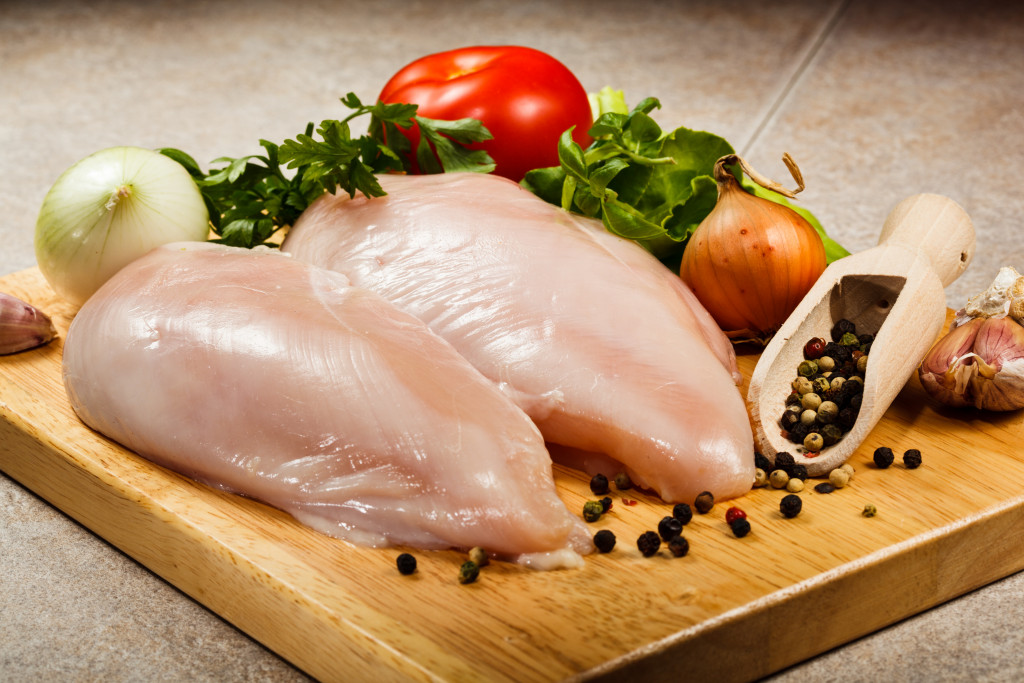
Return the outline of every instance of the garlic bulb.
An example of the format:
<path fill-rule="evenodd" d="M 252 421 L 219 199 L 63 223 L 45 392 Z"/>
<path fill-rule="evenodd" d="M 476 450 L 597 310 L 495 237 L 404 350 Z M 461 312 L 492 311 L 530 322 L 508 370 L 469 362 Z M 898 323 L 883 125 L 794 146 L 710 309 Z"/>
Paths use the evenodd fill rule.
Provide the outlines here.
<path fill-rule="evenodd" d="M 49 317 L 33 306 L 11 295 L 0 293 L 0 356 L 30 349 L 48 343 L 56 336 L 56 331 Z"/>
<path fill-rule="evenodd" d="M 933 346 L 918 369 L 919 377 L 925 390 L 936 399 L 950 406 L 969 406 L 992 411 L 1007 411 L 1024 407 L 1024 278 L 1015 269 L 1006 267 L 1001 270 L 989 288 L 971 299 L 957 316 L 946 335 Z"/>

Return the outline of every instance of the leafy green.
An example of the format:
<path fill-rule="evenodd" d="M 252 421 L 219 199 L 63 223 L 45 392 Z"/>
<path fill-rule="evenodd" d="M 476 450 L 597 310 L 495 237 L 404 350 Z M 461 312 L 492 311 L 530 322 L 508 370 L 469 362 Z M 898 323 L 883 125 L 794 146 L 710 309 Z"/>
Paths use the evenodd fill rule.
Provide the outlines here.
<path fill-rule="evenodd" d="M 492 138 L 486 128 L 477 120 L 442 121 L 416 116 L 417 106 L 402 103 L 365 105 L 351 92 L 340 101 L 353 112 L 341 120 L 325 120 L 316 127 L 310 122 L 304 132 L 278 145 L 264 139 L 259 142 L 265 153 L 235 158 L 221 157 L 211 163 L 219 166 L 205 173 L 191 156 L 177 149 L 165 148 L 158 151 L 179 163 L 188 171 L 199 188 L 209 211 L 211 228 L 216 237 L 212 241 L 240 247 L 276 246 L 270 241 L 279 230 L 292 224 L 309 204 L 324 193 L 346 192 L 350 197 L 359 192 L 371 198 L 386 194 L 375 177 L 380 173 L 409 171 L 412 145 L 401 131 L 418 124 L 421 135 L 416 155 L 422 172 L 493 171 L 494 162 L 485 151 L 468 149 L 464 146 Z M 364 115 L 371 116 L 367 134 L 353 137 L 349 121 Z"/>
<path fill-rule="evenodd" d="M 735 153 L 730 144 L 718 135 L 681 127 L 665 134 L 650 113 L 661 106 L 657 99 L 646 98 L 630 111 L 621 92 L 607 88 L 589 97 L 596 119 L 588 134 L 595 139 L 585 150 L 571 139 L 571 130 L 564 133 L 559 142 L 559 166 L 532 170 L 524 178 L 522 185 L 550 203 L 580 214 L 601 219 L 609 231 L 640 243 L 671 267 L 678 265 L 686 241 L 717 203 L 717 184 L 713 177 L 714 165 L 720 157 Z M 745 181 L 745 187 L 759 195 L 789 206 L 808 219 L 823 238 L 829 262 L 849 253 L 828 237 L 815 217 L 807 210 L 790 204 L 782 196 Z"/>

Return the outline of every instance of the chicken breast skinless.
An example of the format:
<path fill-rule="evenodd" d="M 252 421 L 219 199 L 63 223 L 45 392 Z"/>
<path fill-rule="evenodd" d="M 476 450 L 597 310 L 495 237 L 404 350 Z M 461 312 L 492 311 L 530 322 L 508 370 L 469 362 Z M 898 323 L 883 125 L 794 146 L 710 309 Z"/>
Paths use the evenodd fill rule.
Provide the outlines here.
<path fill-rule="evenodd" d="M 590 471 L 626 470 L 636 483 L 653 490 L 668 502 L 690 502 L 705 489 L 721 499 L 741 495 L 750 489 L 754 476 L 753 439 L 745 405 L 736 383 L 739 377 L 732 345 L 681 280 L 636 243 L 610 234 L 599 221 L 576 216 L 541 200 L 513 182 L 491 175 L 465 173 L 424 176 L 389 175 L 378 178 L 388 195 L 377 198 L 325 195 L 312 204 L 294 225 L 281 248 L 298 259 L 341 272 L 358 286 L 369 288 L 426 323 L 517 402 L 534 419 L 556 456 Z"/>
<path fill-rule="evenodd" d="M 86 302 L 73 321 L 64 348 L 64 380 L 74 409 L 86 424 L 153 462 L 208 484 L 264 501 L 322 532 L 367 546 L 404 545 L 419 548 L 482 548 L 536 567 L 577 566 L 593 546 L 584 522 L 569 512 L 556 493 L 550 458 L 540 433 L 527 416 L 448 344 L 417 319 L 368 290 L 352 286 L 345 277 L 263 248 L 252 251 L 207 243 L 179 243 L 159 248 L 123 269 Z"/>

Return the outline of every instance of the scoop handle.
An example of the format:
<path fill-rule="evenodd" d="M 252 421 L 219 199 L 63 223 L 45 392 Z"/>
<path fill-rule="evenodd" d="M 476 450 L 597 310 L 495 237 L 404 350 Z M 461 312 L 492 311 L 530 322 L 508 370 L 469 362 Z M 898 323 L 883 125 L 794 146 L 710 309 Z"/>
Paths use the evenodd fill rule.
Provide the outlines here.
<path fill-rule="evenodd" d="M 971 262 L 975 249 L 975 232 L 972 222 L 964 209 L 950 198 L 941 195 L 925 193 L 911 196 L 899 203 L 890 213 L 883 226 L 878 244 L 889 244 L 898 243 L 917 250 L 927 255 L 934 271 L 939 277 L 945 287 L 955 281 Z"/>

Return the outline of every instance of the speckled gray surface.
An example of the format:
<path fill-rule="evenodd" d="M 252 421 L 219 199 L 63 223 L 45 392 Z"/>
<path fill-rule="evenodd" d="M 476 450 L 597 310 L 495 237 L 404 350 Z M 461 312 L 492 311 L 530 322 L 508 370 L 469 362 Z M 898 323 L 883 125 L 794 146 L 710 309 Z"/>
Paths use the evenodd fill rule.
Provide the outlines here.
<path fill-rule="evenodd" d="M 651 94 L 662 99 L 661 123 L 707 129 L 725 136 L 768 175 L 784 175 L 778 159 L 787 150 L 799 161 L 808 182 L 802 201 L 839 241 L 854 251 L 873 246 L 885 215 L 902 197 L 921 191 L 946 193 L 967 208 L 979 233 L 976 262 L 946 293 L 953 307 L 989 281 L 1001 264 L 1024 268 L 1024 241 L 1018 236 L 1024 193 L 1024 9 L 1011 3 L 889 2 L 676 3 L 635 0 L 626 6 L 611 2 L 315 2 L 39 2 L 0 2 L 0 169 L 6 181 L 0 193 L 0 275 L 33 266 L 32 232 L 39 204 L 55 177 L 76 160 L 103 147 L 122 144 L 181 147 L 201 161 L 256 152 L 258 138 L 281 139 L 298 133 L 306 122 L 339 115 L 338 98 L 350 90 L 370 100 L 393 71 L 422 54 L 469 44 L 518 43 L 546 50 L 568 64 L 590 91 L 611 84 L 624 89 L 630 102 Z M 302 674 L 9 479 L 0 476 L 0 678 L 7 680 L 302 680 Z M 1024 675 L 1018 625 L 1024 622 L 1024 578 L 1018 574 L 774 676 L 777 681 L 1018 680 Z"/>

